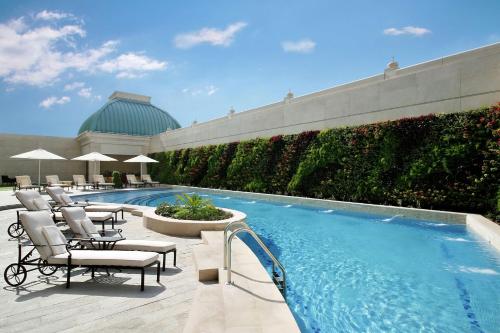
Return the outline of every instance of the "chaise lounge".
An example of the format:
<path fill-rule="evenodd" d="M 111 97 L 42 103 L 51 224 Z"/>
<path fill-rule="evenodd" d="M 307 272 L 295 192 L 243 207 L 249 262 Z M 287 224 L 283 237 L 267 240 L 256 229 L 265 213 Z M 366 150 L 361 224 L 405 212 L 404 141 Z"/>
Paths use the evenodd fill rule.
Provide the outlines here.
<path fill-rule="evenodd" d="M 73 181 L 76 188 L 77 190 L 80 186 L 81 187 L 85 190 L 85 189 L 93 187 L 93 184 L 89 183 L 87 183 L 84 175 L 73 175 Z"/>
<path fill-rule="evenodd" d="M 126 176 L 129 187 L 135 186 L 136 187 L 142 187 L 146 184 L 144 182 L 140 181 L 137 180 L 135 175 L 133 174 L 127 174 Z"/>
<path fill-rule="evenodd" d="M 47 186 L 58 187 L 70 189 L 72 186 L 66 183 L 64 183 L 60 181 L 58 176 L 56 175 L 47 175 L 46 178 Z"/>
<path fill-rule="evenodd" d="M 104 236 L 118 236 L 117 241 L 113 243 L 111 247 L 113 250 L 126 251 L 140 251 L 155 252 L 163 255 L 163 271 L 165 270 L 166 262 L 166 254 L 173 253 L 173 265 L 176 266 L 176 244 L 172 242 L 144 240 L 131 240 L 122 238 L 121 230 L 107 230 L 101 235 L 94 225 L 87 216 L 83 208 L 79 207 L 63 207 L 61 211 L 71 230 L 76 238 L 81 240 L 81 243 L 84 247 L 92 249 L 102 245 L 93 241 L 97 238 Z"/>
<path fill-rule="evenodd" d="M 124 218 L 124 207 L 120 205 L 90 205 L 86 203 L 81 203 L 75 202 L 66 194 L 62 188 L 58 187 L 47 187 L 46 191 L 58 207 L 69 206 L 73 206 L 84 207 L 85 211 L 90 212 L 108 212 L 114 214 L 113 229 L 114 227 L 114 223 L 118 218 L 118 213 L 121 212 L 122 221 Z"/>
<path fill-rule="evenodd" d="M 15 194 L 17 198 L 27 211 L 39 211 L 43 210 L 49 212 L 51 215 L 54 223 L 65 221 L 64 217 L 61 212 L 55 209 L 36 191 L 28 191 L 24 192 L 18 191 Z M 104 230 L 104 223 L 107 221 L 112 221 L 113 226 L 113 216 L 111 212 L 89 212 L 88 217 L 92 222 L 101 222 Z M 24 232 L 19 215 L 23 211 L 19 210 L 17 212 L 17 221 L 8 226 L 8 233 L 11 237 L 16 238 L 20 237 Z"/>
<path fill-rule="evenodd" d="M 16 176 L 16 185 L 14 189 L 22 190 L 22 189 L 26 190 L 31 189 L 38 189 L 40 192 L 40 184 L 36 185 L 34 185 L 32 184 L 30 176 L 26 175 L 22 175 L 24 176 Z"/>
<path fill-rule="evenodd" d="M 104 268 L 133 269 L 141 270 L 141 282 L 140 291 L 144 290 L 145 269 L 156 265 L 157 282 L 160 282 L 160 264 L 157 253 L 141 251 L 81 250 L 75 250 L 61 232 L 54 224 L 48 211 L 36 211 L 34 212 L 21 212 L 20 217 L 22 225 L 31 241 L 34 248 L 27 254 L 22 257 L 22 244 L 18 243 L 19 249 L 17 263 L 12 263 L 5 269 L 4 276 L 7 283 L 12 286 L 20 286 L 26 279 L 28 270 L 26 266 L 37 266 L 41 272 L 45 271 L 44 275 L 51 275 L 59 268 L 63 267 L 67 269 L 66 274 L 66 288 L 70 288 L 71 270 L 77 267 L 86 267 L 91 269 L 93 279 L 95 269 Z M 35 248 L 40 255 L 40 259 L 31 257 Z"/>
<path fill-rule="evenodd" d="M 142 181 L 147 185 L 154 186 L 159 186 L 160 184 L 160 182 L 152 180 L 150 175 L 149 174 L 145 174 L 143 175 L 142 176 Z"/>
<path fill-rule="evenodd" d="M 102 175 L 93 175 L 94 188 L 98 190 L 101 186 L 105 188 L 106 189 L 111 187 L 112 188 L 114 187 L 114 183 L 107 183 Z"/>

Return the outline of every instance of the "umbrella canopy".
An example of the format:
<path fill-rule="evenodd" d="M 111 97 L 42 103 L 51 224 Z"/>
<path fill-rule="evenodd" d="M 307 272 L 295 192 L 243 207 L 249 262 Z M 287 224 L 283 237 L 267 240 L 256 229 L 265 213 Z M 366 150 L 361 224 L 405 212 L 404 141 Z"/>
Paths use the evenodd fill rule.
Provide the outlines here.
<path fill-rule="evenodd" d="M 117 160 L 113 158 L 103 154 L 96 152 L 91 152 L 91 153 L 77 157 L 76 157 L 71 160 L 86 161 L 117 161 Z"/>
<path fill-rule="evenodd" d="M 94 163 L 94 174 L 96 171 L 96 163 L 94 162 L 107 161 L 117 161 L 117 160 L 113 158 L 103 154 L 96 152 L 92 152 L 78 157 L 76 157 L 71 160 L 84 161 L 93 161 Z"/>
<path fill-rule="evenodd" d="M 139 155 L 135 157 L 124 161 L 124 162 L 131 163 L 140 163 L 140 169 L 141 181 L 142 179 L 142 163 L 158 163 L 158 161 L 143 155 Z"/>
<path fill-rule="evenodd" d="M 124 162 L 137 163 L 158 163 L 158 161 L 143 155 L 139 155 L 135 157 L 124 161 Z"/>
<path fill-rule="evenodd" d="M 38 160 L 38 185 L 40 185 L 40 178 L 41 160 L 66 160 L 66 158 L 60 156 L 47 151 L 43 149 L 37 149 L 28 152 L 12 156 L 10 157 L 12 158 L 23 159 L 31 159 Z"/>

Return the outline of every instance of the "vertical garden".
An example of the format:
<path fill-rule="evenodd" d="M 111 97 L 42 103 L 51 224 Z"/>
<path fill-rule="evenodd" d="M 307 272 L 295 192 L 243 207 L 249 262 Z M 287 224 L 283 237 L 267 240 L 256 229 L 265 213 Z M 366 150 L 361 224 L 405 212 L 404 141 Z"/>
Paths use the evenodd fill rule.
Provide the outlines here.
<path fill-rule="evenodd" d="M 317 131 L 208 146 L 152 154 L 160 163 L 150 166 L 150 173 L 163 183 L 269 193 L 295 195 L 338 200 L 481 213 L 499 222 L 500 214 L 500 105 L 466 112 L 442 115 L 431 115 L 360 126 Z"/>

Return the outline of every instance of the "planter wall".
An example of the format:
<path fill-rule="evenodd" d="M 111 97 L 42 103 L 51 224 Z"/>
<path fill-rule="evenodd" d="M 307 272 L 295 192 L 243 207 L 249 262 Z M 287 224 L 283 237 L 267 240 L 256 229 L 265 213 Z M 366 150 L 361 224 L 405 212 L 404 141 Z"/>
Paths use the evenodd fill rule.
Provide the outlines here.
<path fill-rule="evenodd" d="M 236 221 L 244 221 L 247 215 L 239 211 L 223 208 L 218 208 L 233 214 L 232 218 L 218 221 L 205 221 L 179 220 L 161 216 L 154 213 L 154 211 L 145 211 L 143 214 L 143 224 L 146 228 L 154 231 L 160 233 L 173 236 L 188 237 L 198 237 L 201 235 L 201 231 L 223 231 L 227 224 Z"/>
<path fill-rule="evenodd" d="M 148 166 L 151 174 L 163 183 L 266 193 L 294 195 L 334 200 L 433 209 L 482 214 L 496 221 L 500 220 L 500 105 L 459 113 L 432 115 L 353 127 L 316 131 L 209 146 L 171 151 L 152 154 L 160 163 Z"/>

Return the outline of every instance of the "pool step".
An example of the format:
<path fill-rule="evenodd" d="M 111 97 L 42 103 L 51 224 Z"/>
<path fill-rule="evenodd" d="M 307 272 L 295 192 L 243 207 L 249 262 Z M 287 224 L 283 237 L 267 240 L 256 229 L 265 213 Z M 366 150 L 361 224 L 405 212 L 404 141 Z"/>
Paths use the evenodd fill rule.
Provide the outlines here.
<path fill-rule="evenodd" d="M 223 232 L 207 232 L 203 231 L 201 235 L 202 243 L 194 247 L 193 254 L 199 280 L 204 282 L 199 284 L 195 294 L 191 310 L 183 332 L 190 333 L 257 332 L 284 332 L 299 333 L 298 327 L 289 309 L 280 292 L 251 250 L 238 238 L 234 239 L 232 245 L 233 252 L 232 257 L 233 266 L 232 285 L 227 285 L 227 271 L 223 269 Z M 217 280 L 215 277 L 213 269 L 217 269 Z M 277 275 L 276 280 L 281 280 Z"/>
<path fill-rule="evenodd" d="M 198 275 L 198 280 L 202 282 L 213 281 L 218 281 L 218 269 L 220 265 L 221 256 L 219 255 L 217 250 L 213 247 L 207 244 L 201 244 L 193 247 L 193 257 L 195 266 L 195 270 Z"/>

